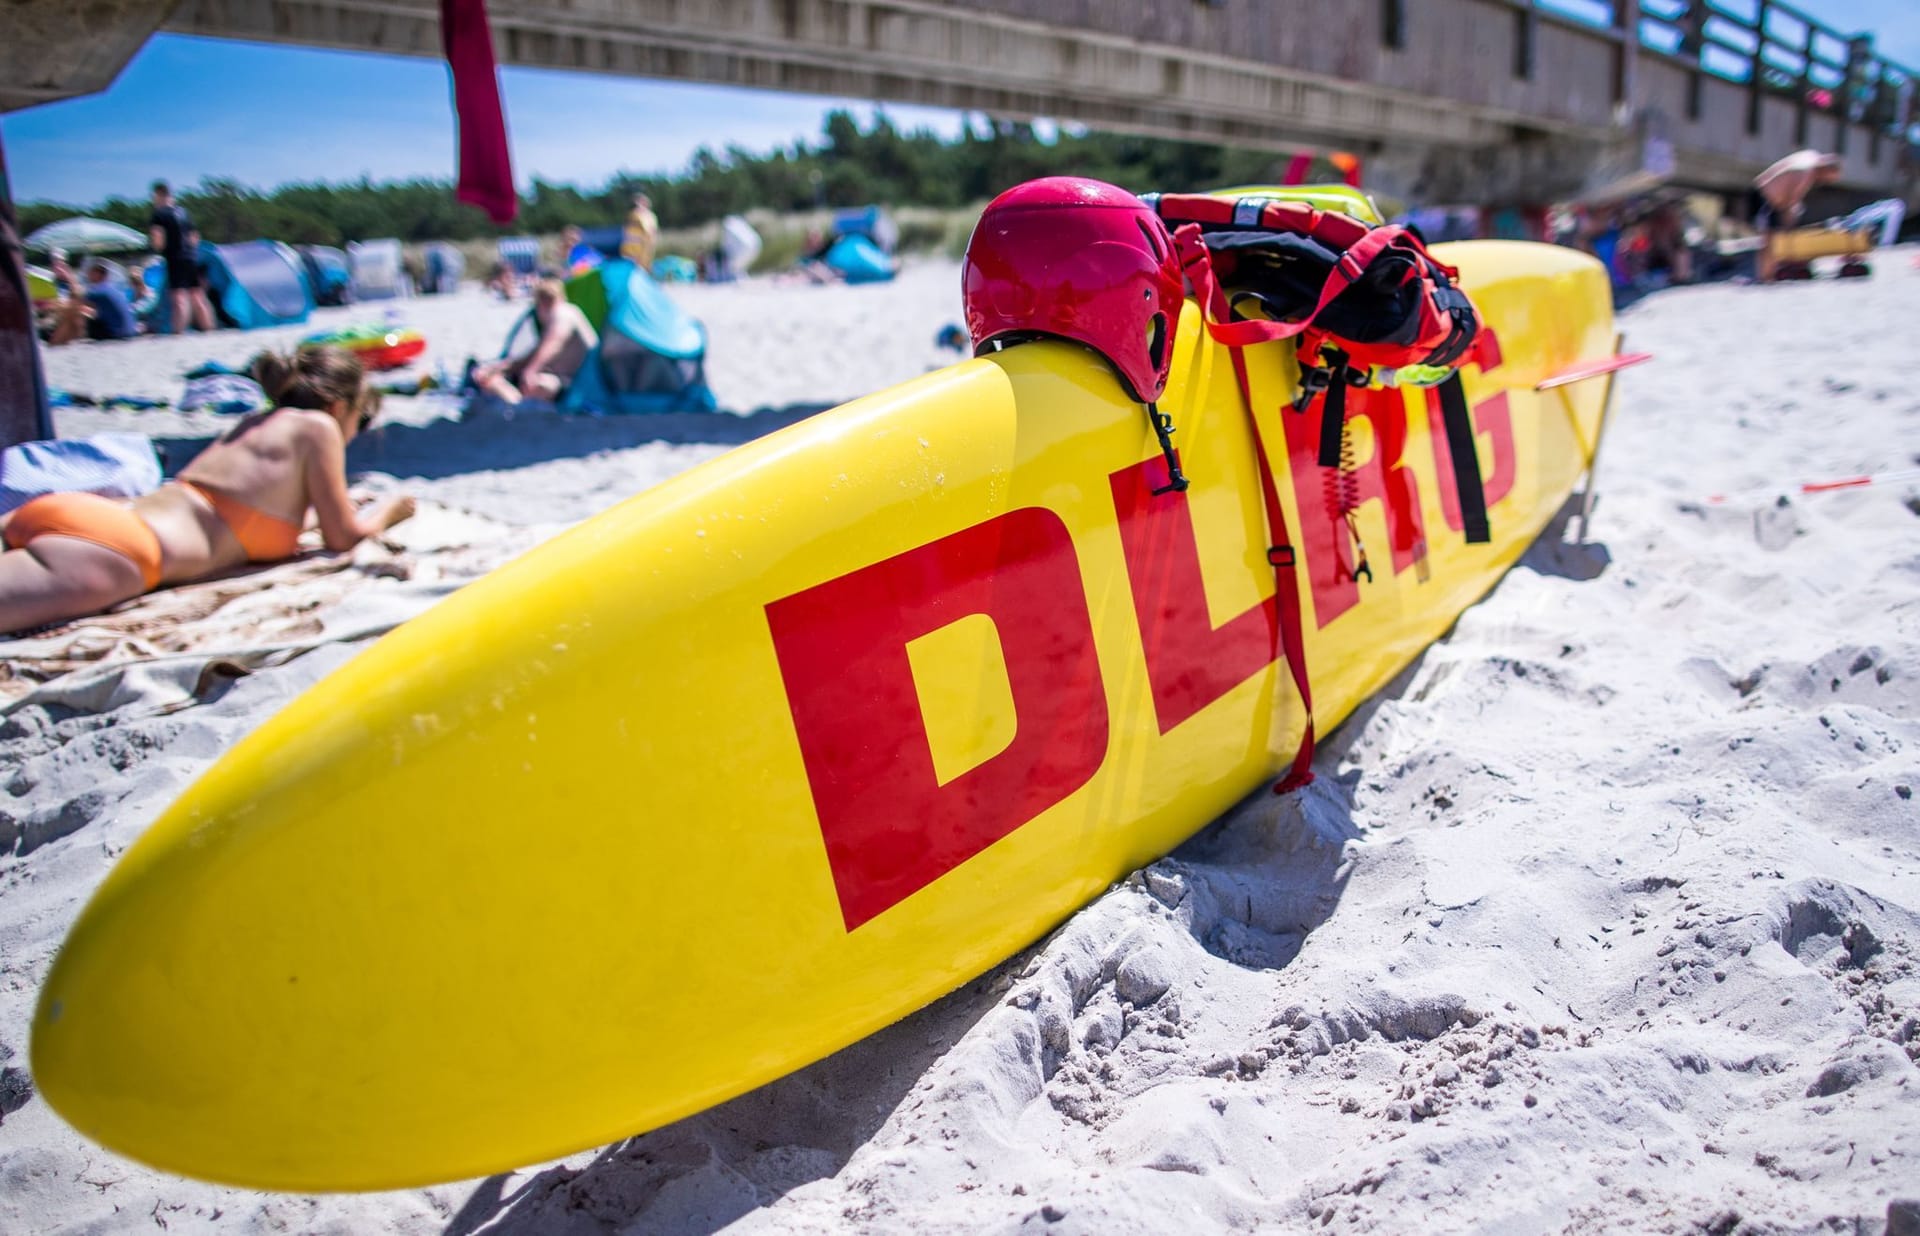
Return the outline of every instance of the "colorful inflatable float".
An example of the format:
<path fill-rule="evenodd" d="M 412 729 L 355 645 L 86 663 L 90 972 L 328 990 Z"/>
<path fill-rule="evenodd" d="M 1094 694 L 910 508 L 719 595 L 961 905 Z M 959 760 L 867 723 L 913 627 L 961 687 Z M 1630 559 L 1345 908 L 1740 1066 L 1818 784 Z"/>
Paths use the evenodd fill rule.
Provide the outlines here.
<path fill-rule="evenodd" d="M 427 340 L 416 330 L 366 325 L 309 335 L 302 344 L 336 346 L 354 353 L 366 369 L 373 371 L 389 370 L 403 367 L 420 357 L 427 348 Z"/>

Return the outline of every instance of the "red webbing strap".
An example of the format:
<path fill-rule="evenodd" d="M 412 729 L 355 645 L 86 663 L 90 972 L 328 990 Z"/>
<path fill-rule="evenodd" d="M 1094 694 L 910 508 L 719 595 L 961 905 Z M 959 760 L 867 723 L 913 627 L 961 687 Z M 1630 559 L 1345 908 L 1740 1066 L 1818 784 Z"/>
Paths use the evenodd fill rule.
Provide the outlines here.
<path fill-rule="evenodd" d="M 1381 252 L 1407 234 L 1402 228 L 1386 226 L 1373 229 L 1341 254 L 1324 285 L 1312 310 L 1294 323 L 1254 319 L 1231 322 L 1229 304 L 1212 271 L 1211 258 L 1198 223 L 1182 224 L 1173 235 L 1187 281 L 1192 285 L 1210 337 L 1232 349 L 1302 335 L 1326 307 L 1360 277 Z"/>
<path fill-rule="evenodd" d="M 1271 541 L 1268 556 L 1276 574 L 1277 651 L 1284 654 L 1307 719 L 1301 744 L 1287 774 L 1274 787 L 1274 793 L 1283 794 L 1305 787 L 1315 779 L 1311 767 L 1315 746 L 1313 708 L 1304 650 L 1300 598 L 1295 566 L 1298 550 L 1289 543 L 1289 534 L 1271 462 L 1259 427 L 1242 350 L 1236 347 L 1229 349 L 1253 438 Z"/>

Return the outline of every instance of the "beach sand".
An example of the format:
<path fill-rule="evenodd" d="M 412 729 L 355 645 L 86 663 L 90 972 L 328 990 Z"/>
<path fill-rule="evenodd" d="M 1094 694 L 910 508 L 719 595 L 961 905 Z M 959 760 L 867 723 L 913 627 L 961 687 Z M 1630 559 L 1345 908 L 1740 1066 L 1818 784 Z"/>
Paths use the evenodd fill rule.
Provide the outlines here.
<path fill-rule="evenodd" d="M 0 818 L 14 847 L 0 869 L 0 1230 L 475 1233 L 1033 1231 L 1881 1232 L 1896 1201 L 1920 1190 L 1920 485 L 1905 482 L 1782 499 L 1795 483 L 1920 464 L 1920 272 L 1904 249 L 1879 255 L 1871 281 L 1670 289 L 1623 313 L 1629 344 L 1659 357 L 1622 377 L 1590 545 L 1564 545 L 1556 527 L 1454 631 L 1323 743 L 1315 785 L 1286 799 L 1260 793 L 1171 856 L 1133 875 L 1029 950 L 931 1007 L 819 1064 L 681 1123 L 594 1153 L 478 1182 L 366 1196 L 277 1197 L 162 1176 L 91 1146 L 32 1095 L 24 1053 L 34 994 L 65 929 L 119 852 L 233 741 L 364 645 L 335 642 L 241 678 L 208 702 L 152 714 L 29 702 L 0 715 Z M 585 421 L 529 416 L 456 422 L 437 398 L 393 400 L 390 426 L 353 448 L 366 487 L 421 494 L 423 517 L 396 530 L 393 552 L 451 585 L 612 502 L 790 418 L 943 364 L 933 334 L 959 317 L 957 268 L 934 261 L 879 289 L 742 285 L 674 290 L 711 331 L 711 380 L 730 417 Z M 303 330 L 75 347 L 48 356 L 53 384 L 86 393 L 172 395 L 185 367 L 299 337 Z M 494 351 L 517 309 L 468 295 L 399 306 L 433 341 L 426 368 Z M 66 410 L 63 434 L 133 426 L 186 448 L 219 418 Z M 351 601 L 396 621 L 432 598 L 374 571 Z"/>

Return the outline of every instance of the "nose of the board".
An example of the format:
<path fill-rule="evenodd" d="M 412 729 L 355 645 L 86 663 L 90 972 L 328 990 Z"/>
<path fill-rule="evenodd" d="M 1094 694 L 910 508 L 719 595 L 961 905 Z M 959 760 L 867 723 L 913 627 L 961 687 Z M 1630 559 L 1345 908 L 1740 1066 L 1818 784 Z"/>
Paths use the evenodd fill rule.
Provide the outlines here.
<path fill-rule="evenodd" d="M 258 1137 L 263 1127 L 242 1128 L 243 1091 L 276 1013 L 268 1008 L 250 1028 L 220 994 L 228 954 L 208 933 L 230 933 L 240 924 L 178 857 L 183 840 L 170 835 L 169 819 L 201 807 L 191 791 L 110 876 L 73 927 L 43 985 L 32 1026 L 31 1063 L 36 1086 L 51 1106 L 86 1136 L 122 1154 L 186 1175 L 239 1182 L 234 1171 L 223 1170 L 233 1137 Z"/>

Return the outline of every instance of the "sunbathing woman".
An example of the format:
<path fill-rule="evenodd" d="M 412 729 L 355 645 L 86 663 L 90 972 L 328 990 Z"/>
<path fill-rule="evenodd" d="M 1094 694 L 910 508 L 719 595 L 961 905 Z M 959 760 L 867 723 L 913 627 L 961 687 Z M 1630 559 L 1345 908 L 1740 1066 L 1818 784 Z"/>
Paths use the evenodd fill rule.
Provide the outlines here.
<path fill-rule="evenodd" d="M 413 499 L 400 495 L 361 513 L 356 510 L 345 484 L 345 446 L 372 419 L 379 394 L 367 386 L 359 360 L 337 347 L 306 347 L 290 358 L 263 352 L 252 371 L 277 406 L 243 419 L 187 465 L 178 478 L 130 502 L 83 493 L 42 494 L 0 520 L 0 634 L 95 613 L 163 585 L 192 581 L 250 562 L 270 562 L 292 556 L 310 508 L 329 550 L 342 551 L 403 521 L 414 512 Z"/>

